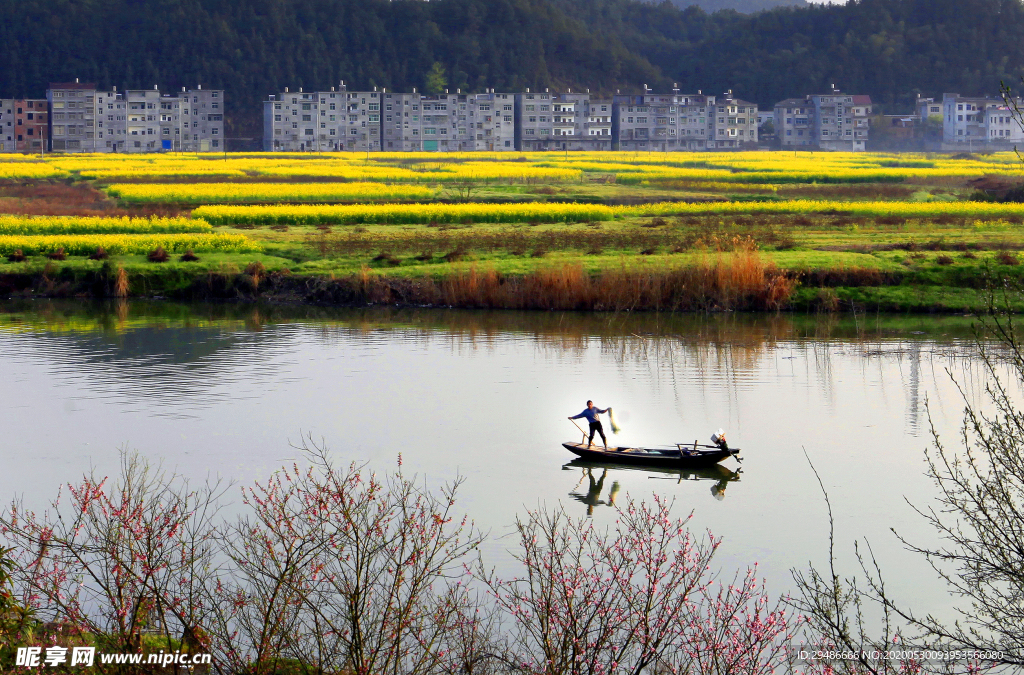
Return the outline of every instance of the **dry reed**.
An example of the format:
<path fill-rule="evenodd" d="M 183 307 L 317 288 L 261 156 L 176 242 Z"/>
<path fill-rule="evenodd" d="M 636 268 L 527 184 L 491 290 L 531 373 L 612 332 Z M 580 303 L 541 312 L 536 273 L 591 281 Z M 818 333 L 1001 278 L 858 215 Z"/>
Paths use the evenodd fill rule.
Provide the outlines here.
<path fill-rule="evenodd" d="M 127 298 L 130 288 L 128 275 L 124 267 L 119 267 L 117 273 L 114 285 L 113 293 L 115 298 Z"/>
<path fill-rule="evenodd" d="M 523 275 L 506 275 L 491 269 L 471 268 L 467 271 L 436 279 L 425 277 L 411 279 L 372 274 L 366 267 L 350 281 L 356 299 L 361 302 L 423 304 L 480 308 L 625 311 L 632 310 L 686 311 L 703 310 L 776 310 L 786 305 L 797 283 L 753 251 L 742 251 L 737 253 L 709 256 L 690 266 L 661 271 L 619 269 L 590 274 L 579 265 L 563 265 L 542 269 Z"/>

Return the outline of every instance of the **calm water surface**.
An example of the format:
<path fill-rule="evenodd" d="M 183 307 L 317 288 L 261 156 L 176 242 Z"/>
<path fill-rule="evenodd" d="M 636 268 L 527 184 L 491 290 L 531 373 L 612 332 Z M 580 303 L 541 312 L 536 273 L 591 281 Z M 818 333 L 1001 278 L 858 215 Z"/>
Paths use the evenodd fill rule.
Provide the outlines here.
<path fill-rule="evenodd" d="M 935 490 L 924 474 L 923 452 L 930 442 L 926 401 L 939 432 L 954 446 L 963 403 L 946 369 L 975 396 L 985 379 L 973 352 L 969 320 L 961 317 L 691 317 L 395 310 L 338 311 L 137 304 L 95 307 L 34 302 L 0 305 L 0 404 L 4 437 L 0 450 L 0 496 L 22 495 L 40 507 L 60 486 L 90 469 L 116 474 L 119 448 L 132 448 L 190 476 L 220 475 L 244 484 L 302 456 L 291 447 L 305 434 L 324 441 L 340 461 L 369 462 L 375 469 L 390 470 L 398 459 L 433 485 L 463 475 L 461 505 L 491 536 L 484 553 L 499 568 L 510 564 L 504 539 L 516 515 L 540 504 L 563 504 L 570 513 L 610 523 L 609 501 L 658 494 L 674 497 L 681 514 L 693 510 L 695 527 L 725 538 L 718 563 L 726 574 L 756 561 L 774 593 L 791 590 L 790 568 L 823 562 L 827 553 L 827 513 L 805 452 L 822 476 L 835 512 L 842 572 L 854 573 L 853 541 L 868 538 L 898 595 L 921 610 L 947 614 L 951 600 L 920 560 L 902 550 L 890 527 L 926 544 L 934 538 L 906 502 L 928 506 Z M 622 428 L 618 445 L 704 441 L 720 426 L 743 451 L 743 464 L 728 459 L 718 470 L 696 474 L 580 467 L 559 444 L 580 435 L 565 418 L 580 411 L 588 398 L 615 409 Z"/>

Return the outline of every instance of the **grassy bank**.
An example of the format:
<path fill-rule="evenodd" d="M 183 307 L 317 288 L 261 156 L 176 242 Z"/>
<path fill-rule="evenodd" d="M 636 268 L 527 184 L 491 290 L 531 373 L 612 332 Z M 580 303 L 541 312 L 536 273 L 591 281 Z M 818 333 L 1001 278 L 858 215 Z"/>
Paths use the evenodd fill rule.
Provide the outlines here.
<path fill-rule="evenodd" d="M 998 201 L 998 190 L 1022 181 L 1020 162 L 1011 154 L 958 158 L 829 153 L 648 154 L 616 153 L 427 155 L 395 153 L 377 157 L 289 155 L 257 156 L 54 157 L 43 164 L 63 171 L 60 178 L 39 178 L 36 164 L 10 160 L 19 183 L 0 184 L 0 211 L 11 234 L 0 245 L 0 293 L 15 294 L 263 299 L 328 304 L 395 303 L 473 307 L 686 310 L 777 309 L 939 311 L 973 311 L 986 305 L 986 287 L 1023 281 L 1024 205 Z M 154 226 L 167 230 L 163 239 L 152 238 Z"/>

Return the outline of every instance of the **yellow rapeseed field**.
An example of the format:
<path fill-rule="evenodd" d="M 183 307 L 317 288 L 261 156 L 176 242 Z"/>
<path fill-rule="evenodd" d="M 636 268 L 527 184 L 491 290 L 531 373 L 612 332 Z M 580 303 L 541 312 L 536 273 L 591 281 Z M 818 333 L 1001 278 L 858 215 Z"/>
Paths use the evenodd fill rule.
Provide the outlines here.
<path fill-rule="evenodd" d="M 34 216 L 0 215 L 0 235 L 86 234 L 146 234 L 169 233 L 199 233 L 211 231 L 211 225 L 206 221 L 181 217 L 169 218 L 91 217 L 77 216 Z"/>
<path fill-rule="evenodd" d="M 111 255 L 143 254 L 160 247 L 171 253 L 179 253 L 190 249 L 197 252 L 236 252 L 261 250 L 261 246 L 240 234 L 205 234 L 179 233 L 173 234 L 132 235 L 119 234 L 23 236 L 15 235 L 0 235 L 0 255 L 8 255 L 18 250 L 27 255 L 52 253 L 62 248 L 67 255 L 89 255 L 102 248 Z"/>
<path fill-rule="evenodd" d="M 230 206 L 203 206 L 194 210 L 194 215 L 217 225 L 243 223 L 264 224 L 399 223 L 432 223 L 485 222 L 498 223 L 521 222 L 572 222 L 610 219 L 623 208 L 590 204 L 541 203 L 489 204 L 474 203 L 451 204 L 424 204 L 334 205 Z"/>
<path fill-rule="evenodd" d="M 638 215 L 742 214 L 844 214 L 869 217 L 894 216 L 913 218 L 947 216 L 967 218 L 976 217 L 994 218 L 1012 216 L 1024 216 L 1024 203 L 1006 203 L 963 201 L 954 202 L 946 201 L 923 202 L 881 201 L 797 200 L 783 201 L 701 202 L 693 203 L 675 202 L 655 203 L 634 207 L 623 207 L 623 211 Z"/>
<path fill-rule="evenodd" d="M 201 204 L 281 202 L 367 202 L 391 200 L 426 200 L 435 197 L 436 191 L 428 187 L 416 185 L 395 185 L 362 182 L 358 183 L 173 183 L 153 184 L 135 183 L 110 185 L 107 189 L 108 194 L 128 202 L 137 203 L 161 202 L 166 203 Z"/>

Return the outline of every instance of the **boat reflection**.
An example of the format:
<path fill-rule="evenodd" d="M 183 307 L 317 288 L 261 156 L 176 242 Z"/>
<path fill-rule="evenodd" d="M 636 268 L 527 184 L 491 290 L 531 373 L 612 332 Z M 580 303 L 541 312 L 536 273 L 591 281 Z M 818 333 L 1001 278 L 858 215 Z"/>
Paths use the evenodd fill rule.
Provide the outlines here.
<path fill-rule="evenodd" d="M 672 469 L 641 467 L 629 465 L 591 462 L 581 459 L 575 459 L 563 465 L 563 470 L 572 471 L 578 469 L 582 472 L 580 478 L 568 495 L 575 500 L 587 505 L 587 516 L 592 515 L 596 507 L 601 505 L 614 506 L 620 487 L 619 481 L 613 479 L 606 498 L 602 499 L 609 471 L 639 471 L 649 474 L 648 479 L 671 480 L 680 483 L 684 481 L 713 481 L 710 491 L 712 496 L 719 501 L 724 499 L 726 489 L 729 483 L 739 481 L 742 469 L 734 471 L 720 464 L 698 469 Z"/>

